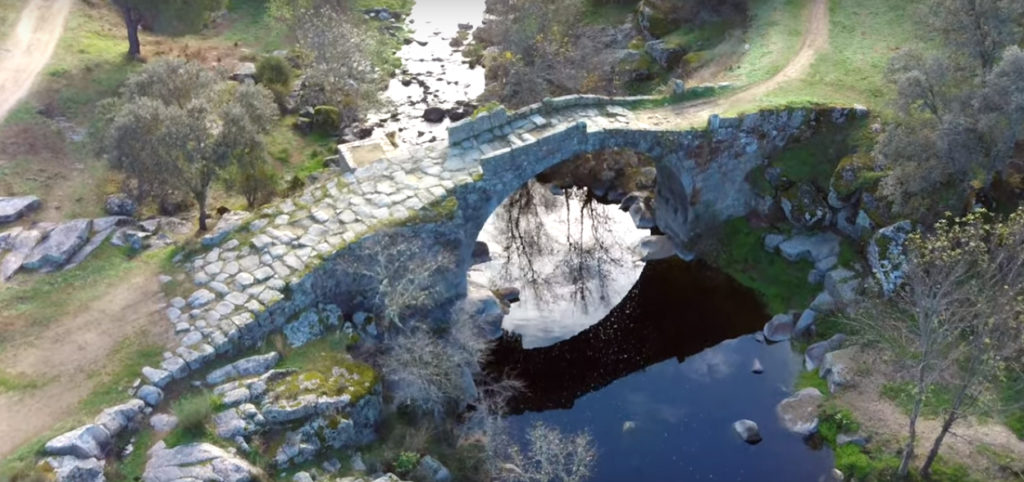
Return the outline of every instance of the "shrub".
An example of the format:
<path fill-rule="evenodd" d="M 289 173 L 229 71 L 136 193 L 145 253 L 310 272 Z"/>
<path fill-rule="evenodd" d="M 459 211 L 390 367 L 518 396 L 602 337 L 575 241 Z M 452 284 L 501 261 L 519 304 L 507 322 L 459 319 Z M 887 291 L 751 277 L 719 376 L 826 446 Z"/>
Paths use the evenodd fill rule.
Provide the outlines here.
<path fill-rule="evenodd" d="M 274 55 L 270 55 L 262 58 L 257 65 L 256 70 L 256 78 L 258 82 L 269 85 L 278 86 L 289 86 L 292 79 L 292 70 L 286 59 L 282 57 Z"/>
<path fill-rule="evenodd" d="M 313 131 L 320 134 L 335 135 L 340 128 L 340 113 L 338 107 L 328 106 L 319 106 L 314 109 L 313 120 Z"/>
<path fill-rule="evenodd" d="M 220 404 L 219 398 L 206 391 L 200 391 L 180 398 L 172 404 L 172 411 L 178 419 L 178 426 L 165 440 L 169 447 L 190 443 L 205 438 L 208 434 L 207 422 L 213 414 L 216 405 Z"/>
<path fill-rule="evenodd" d="M 412 452 L 401 452 L 394 463 L 394 469 L 397 474 L 407 474 L 415 469 L 421 458 L 419 454 Z"/>

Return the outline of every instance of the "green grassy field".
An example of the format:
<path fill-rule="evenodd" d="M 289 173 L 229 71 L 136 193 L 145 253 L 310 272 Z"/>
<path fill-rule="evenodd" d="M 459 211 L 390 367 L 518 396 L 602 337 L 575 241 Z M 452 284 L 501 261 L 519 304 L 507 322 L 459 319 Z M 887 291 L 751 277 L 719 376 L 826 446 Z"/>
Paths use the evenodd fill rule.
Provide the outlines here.
<path fill-rule="evenodd" d="M 740 63 L 727 74 L 726 79 L 741 86 L 766 80 L 781 70 L 798 51 L 802 37 L 806 17 L 805 13 L 807 0 L 753 0 L 751 4 L 751 25 L 747 34 L 747 41 L 751 48 L 743 57 Z"/>
<path fill-rule="evenodd" d="M 861 104 L 877 110 L 885 107 L 891 97 L 891 88 L 884 83 L 883 74 L 890 57 L 904 47 L 928 47 L 928 37 L 921 27 L 917 17 L 922 0 L 893 1 L 889 0 L 831 0 L 830 5 L 830 45 L 813 63 L 806 77 L 784 85 L 764 97 L 763 104 L 786 105 L 820 103 Z"/>

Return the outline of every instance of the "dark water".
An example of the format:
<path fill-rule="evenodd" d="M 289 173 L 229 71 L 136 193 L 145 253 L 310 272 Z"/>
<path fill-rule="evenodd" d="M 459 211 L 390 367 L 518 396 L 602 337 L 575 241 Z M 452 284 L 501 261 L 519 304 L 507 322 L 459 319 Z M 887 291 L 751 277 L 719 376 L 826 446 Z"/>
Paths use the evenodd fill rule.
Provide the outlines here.
<path fill-rule="evenodd" d="M 774 406 L 787 396 L 801 362 L 786 343 L 765 346 L 752 337 L 768 317 L 754 294 L 726 275 L 705 264 L 674 259 L 648 263 L 632 290 L 602 321 L 571 338 L 543 348 L 523 350 L 509 339 L 496 351 L 494 366 L 514 371 L 525 383 L 528 391 L 510 404 L 512 430 L 521 431 L 538 420 L 571 432 L 590 430 L 600 451 L 593 481 L 677 481 L 694 480 L 817 481 L 832 469 L 831 452 L 810 450 L 798 435 L 788 433 L 778 423 Z M 765 441 L 753 447 L 742 442 L 731 429 L 733 421 L 746 417 L 758 423 Z M 766 371 L 758 376 L 749 370 L 757 357 Z M 633 429 L 623 428 L 630 421 Z"/>

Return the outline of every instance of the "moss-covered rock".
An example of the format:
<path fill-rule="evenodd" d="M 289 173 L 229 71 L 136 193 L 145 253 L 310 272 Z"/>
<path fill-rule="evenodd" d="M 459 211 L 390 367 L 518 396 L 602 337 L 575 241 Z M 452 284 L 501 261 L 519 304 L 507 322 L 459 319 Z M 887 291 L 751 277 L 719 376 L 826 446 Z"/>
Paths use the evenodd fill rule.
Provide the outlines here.
<path fill-rule="evenodd" d="M 885 174 L 876 170 L 870 154 L 865 152 L 847 156 L 841 159 L 833 174 L 830 184 L 831 189 L 838 201 L 842 203 L 849 203 L 860 189 L 873 189 Z M 843 206 L 833 206 L 838 208 Z"/>
<path fill-rule="evenodd" d="M 828 225 L 832 216 L 832 212 L 824 197 L 811 183 L 801 183 L 779 194 L 779 202 L 788 220 L 797 227 L 808 229 L 822 227 Z"/>
<path fill-rule="evenodd" d="M 340 113 L 338 107 L 328 106 L 319 106 L 314 109 L 312 121 L 312 130 L 317 133 L 328 135 L 333 135 L 337 133 L 340 128 Z"/>

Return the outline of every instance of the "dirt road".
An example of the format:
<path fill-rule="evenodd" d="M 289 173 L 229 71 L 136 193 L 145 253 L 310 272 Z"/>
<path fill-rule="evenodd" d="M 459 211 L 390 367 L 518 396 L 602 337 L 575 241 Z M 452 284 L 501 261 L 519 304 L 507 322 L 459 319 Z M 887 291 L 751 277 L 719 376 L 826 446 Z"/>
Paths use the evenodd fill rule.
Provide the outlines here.
<path fill-rule="evenodd" d="M 162 312 L 164 298 L 159 288 L 156 267 L 137 270 L 94 300 L 77 308 L 73 313 L 53 321 L 42 331 L 30 337 L 20 339 L 0 356 L 0 367 L 22 379 L 40 381 L 43 387 L 0 394 L 0 460 L 18 447 L 50 429 L 54 424 L 75 414 L 79 402 L 90 393 L 101 380 L 111 356 L 124 339 L 131 338 L 140 343 L 159 343 L 169 346 L 175 338 Z"/>
<path fill-rule="evenodd" d="M 36 77 L 48 62 L 61 36 L 69 12 L 74 0 L 29 0 L 13 32 L 0 48 L 0 122 L 4 119 L 8 113 L 30 90 Z"/>
<path fill-rule="evenodd" d="M 747 86 L 728 96 L 680 104 L 644 111 L 637 113 L 637 119 L 653 127 L 686 127 L 699 125 L 705 122 L 710 115 L 755 103 L 759 97 L 775 89 L 781 84 L 804 76 L 819 53 L 829 46 L 829 17 L 828 0 L 812 0 L 807 16 L 806 24 L 798 52 L 783 69 L 765 81 Z"/>

